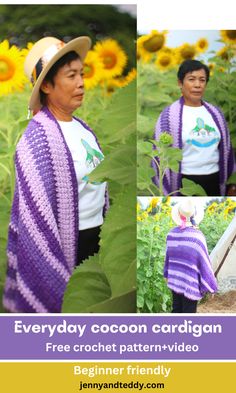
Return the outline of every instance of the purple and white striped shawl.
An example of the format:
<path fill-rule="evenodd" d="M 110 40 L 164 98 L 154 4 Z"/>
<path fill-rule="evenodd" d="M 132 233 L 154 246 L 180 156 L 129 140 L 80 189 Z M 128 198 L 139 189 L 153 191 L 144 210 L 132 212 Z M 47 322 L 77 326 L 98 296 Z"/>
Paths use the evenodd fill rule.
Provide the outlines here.
<path fill-rule="evenodd" d="M 221 140 L 219 146 L 219 150 L 220 156 L 219 160 L 220 178 L 220 185 L 221 195 L 225 195 L 226 189 L 226 182 L 229 177 L 234 171 L 234 155 L 226 122 L 223 114 L 219 108 L 204 101 L 202 103 L 211 115 L 219 130 L 221 135 Z M 182 97 L 163 110 L 158 119 L 155 130 L 154 139 L 158 140 L 161 133 L 165 131 L 169 133 L 173 136 L 173 146 L 182 149 L 182 120 L 184 101 L 183 97 Z M 163 181 L 164 191 L 164 196 L 180 189 L 181 185 L 181 162 L 180 162 L 178 174 L 169 169 L 166 169 Z M 153 178 L 154 184 L 159 185 L 159 178 L 157 164 L 152 160 L 152 166 L 157 174 Z M 179 195 L 179 193 L 177 192 L 172 195 Z"/>
<path fill-rule="evenodd" d="M 164 277 L 168 279 L 167 284 L 170 289 L 177 293 L 182 294 L 187 298 L 194 300 L 200 300 L 204 295 L 207 292 L 213 293 L 217 291 L 217 283 L 211 266 L 206 243 L 205 238 L 201 231 L 193 227 L 187 227 L 183 229 L 176 227 L 171 230 L 167 236 L 167 242 L 166 255 L 164 267 Z"/>
<path fill-rule="evenodd" d="M 78 231 L 78 217 L 79 201 L 77 181 L 72 157 L 64 138 L 63 134 L 57 121 L 47 108 L 44 108 L 33 117 L 17 146 L 15 155 L 16 183 L 9 228 L 8 245 L 7 249 L 8 261 L 7 274 L 3 302 L 5 308 L 11 312 L 36 313 L 60 312 L 66 285 L 73 271 L 77 257 Z M 85 123 L 78 119 L 89 132 L 93 132 Z M 108 206 L 108 195 L 104 209 Z"/>

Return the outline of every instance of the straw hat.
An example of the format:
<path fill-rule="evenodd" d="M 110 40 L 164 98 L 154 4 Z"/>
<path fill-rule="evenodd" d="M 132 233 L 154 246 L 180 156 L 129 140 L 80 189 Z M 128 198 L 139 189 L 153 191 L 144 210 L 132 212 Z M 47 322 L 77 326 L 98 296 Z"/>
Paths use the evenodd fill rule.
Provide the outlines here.
<path fill-rule="evenodd" d="M 79 55 L 82 62 L 91 46 L 91 39 L 86 36 L 81 36 L 68 42 L 67 44 L 60 40 L 54 37 L 46 37 L 39 40 L 35 44 L 29 52 L 25 60 L 24 69 L 25 73 L 33 85 L 33 90 L 30 98 L 29 107 L 30 110 L 37 110 L 41 108 L 40 97 L 39 90 L 40 92 L 40 87 L 47 73 L 54 63 L 67 53 L 71 51 L 76 51 Z"/>
<path fill-rule="evenodd" d="M 180 215 L 184 217 L 185 217 L 187 222 L 191 222 L 189 218 L 193 218 L 195 223 L 198 225 L 202 220 L 204 216 L 204 208 L 198 205 L 197 207 L 193 199 L 194 198 L 187 198 L 185 197 L 184 199 L 175 205 L 172 209 L 172 218 L 174 222 L 178 225 L 181 225 L 183 221 L 181 219 Z"/>

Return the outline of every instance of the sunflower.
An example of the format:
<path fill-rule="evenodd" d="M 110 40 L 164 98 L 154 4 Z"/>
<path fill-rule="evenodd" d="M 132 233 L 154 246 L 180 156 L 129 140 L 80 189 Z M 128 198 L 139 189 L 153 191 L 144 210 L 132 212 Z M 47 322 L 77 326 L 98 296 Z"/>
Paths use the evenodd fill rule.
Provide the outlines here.
<path fill-rule="evenodd" d="M 233 55 L 228 46 L 225 46 L 221 48 L 216 54 L 217 56 L 222 57 L 220 58 L 226 61 L 229 61 L 233 56 Z"/>
<path fill-rule="evenodd" d="M 197 53 L 197 50 L 195 45 L 191 45 L 191 44 L 186 43 L 177 48 L 177 55 L 178 63 L 180 63 L 185 60 L 189 59 L 193 59 Z"/>
<path fill-rule="evenodd" d="M 107 80 L 101 80 L 101 86 L 103 87 L 105 95 L 109 96 L 116 91 L 116 90 L 119 86 L 120 88 L 119 83 L 116 78 L 111 78 Z"/>
<path fill-rule="evenodd" d="M 204 38 L 200 38 L 196 43 L 196 48 L 197 52 L 203 53 L 204 52 L 208 49 L 209 45 L 208 40 Z"/>
<path fill-rule="evenodd" d="M 137 59 L 140 60 L 141 60 L 147 63 L 150 62 L 154 54 L 148 51 L 143 47 L 143 43 L 145 42 L 147 36 L 142 36 L 137 39 Z"/>
<path fill-rule="evenodd" d="M 160 198 L 158 197 L 153 197 L 151 200 L 150 204 L 152 208 L 156 208 L 158 203 L 159 203 Z"/>
<path fill-rule="evenodd" d="M 171 202 L 171 197 L 169 196 L 165 197 L 164 197 L 162 201 L 162 203 L 169 206 Z"/>
<path fill-rule="evenodd" d="M 158 52 L 156 61 L 155 62 L 155 63 L 159 69 L 163 71 L 168 70 L 172 68 L 176 65 L 175 57 L 174 56 L 171 52 L 163 51 L 162 50 Z"/>
<path fill-rule="evenodd" d="M 135 68 L 134 68 L 130 70 L 129 73 L 125 76 L 118 77 L 111 80 L 113 82 L 113 86 L 121 88 L 126 86 L 130 83 L 136 78 L 137 74 L 137 72 Z"/>
<path fill-rule="evenodd" d="M 158 30 L 152 30 L 150 34 L 147 37 L 146 35 L 146 39 L 143 44 L 143 45 L 146 50 L 152 53 L 154 53 L 164 47 L 166 39 L 166 35 L 167 31 L 161 32 L 156 31 Z"/>
<path fill-rule="evenodd" d="M 106 39 L 106 40 L 96 43 L 94 50 L 96 52 L 103 64 L 104 70 L 103 75 L 105 79 L 109 79 L 115 76 L 121 75 L 125 66 L 127 62 L 127 56 L 123 50 L 120 46 L 115 40 L 111 39 Z"/>
<path fill-rule="evenodd" d="M 214 72 L 214 70 L 216 66 L 216 64 L 214 63 L 210 63 L 209 62 L 208 67 L 210 71 L 210 76 L 212 76 Z"/>
<path fill-rule="evenodd" d="M 147 62 L 150 61 L 154 54 L 163 48 L 165 44 L 167 31 L 159 32 L 156 30 L 152 30 L 150 34 L 139 37 L 137 41 L 137 49 L 142 59 Z"/>
<path fill-rule="evenodd" d="M 34 45 L 32 42 L 28 42 L 27 45 L 27 47 L 22 49 L 21 51 L 22 55 L 26 57 L 27 55 Z"/>
<path fill-rule="evenodd" d="M 219 72 L 225 73 L 226 69 L 224 67 L 220 66 L 218 69 Z"/>
<path fill-rule="evenodd" d="M 10 47 L 8 41 L 4 40 L 0 45 L 0 95 L 5 95 L 11 93 L 15 91 L 22 91 L 25 83 L 27 82 L 26 76 L 24 75 L 23 68 L 24 57 L 19 49 L 14 45 Z"/>
<path fill-rule="evenodd" d="M 125 77 L 125 80 L 123 86 L 125 86 L 132 82 L 135 78 L 136 80 L 137 74 L 137 70 L 134 68 L 133 67 Z"/>
<path fill-rule="evenodd" d="M 83 64 L 84 64 L 84 81 L 85 87 L 86 89 L 90 89 L 94 87 L 99 83 L 103 76 L 103 64 L 100 59 L 97 53 L 91 50 L 87 52 L 87 54 Z"/>
<path fill-rule="evenodd" d="M 220 34 L 223 41 L 228 44 L 236 44 L 236 30 L 220 30 Z"/>

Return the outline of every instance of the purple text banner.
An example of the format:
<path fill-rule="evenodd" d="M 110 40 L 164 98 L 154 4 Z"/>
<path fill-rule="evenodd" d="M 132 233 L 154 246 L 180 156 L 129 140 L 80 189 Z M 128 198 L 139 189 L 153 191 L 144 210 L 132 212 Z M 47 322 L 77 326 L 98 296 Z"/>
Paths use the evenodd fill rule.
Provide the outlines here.
<path fill-rule="evenodd" d="M 236 342 L 235 338 L 236 326 L 236 316 L 200 316 L 140 315 L 56 315 L 50 316 L 46 315 L 4 315 L 0 316 L 0 360 L 143 360 L 236 360 Z"/>

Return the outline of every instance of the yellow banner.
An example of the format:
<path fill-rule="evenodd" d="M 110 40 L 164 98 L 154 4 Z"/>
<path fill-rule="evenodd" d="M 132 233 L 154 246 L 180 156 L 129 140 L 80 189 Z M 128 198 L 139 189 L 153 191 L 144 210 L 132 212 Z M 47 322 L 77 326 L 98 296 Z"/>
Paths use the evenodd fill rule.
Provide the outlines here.
<path fill-rule="evenodd" d="M 7 392 L 28 393 L 65 393 L 114 392 L 118 393 L 133 392 L 149 392 L 162 391 L 166 393 L 213 393 L 231 392 L 234 385 L 234 378 L 236 371 L 236 363 L 196 363 L 152 362 L 148 363 L 136 362 L 89 362 L 67 363 L 12 363 L 0 363 L 1 387 L 1 391 Z"/>

